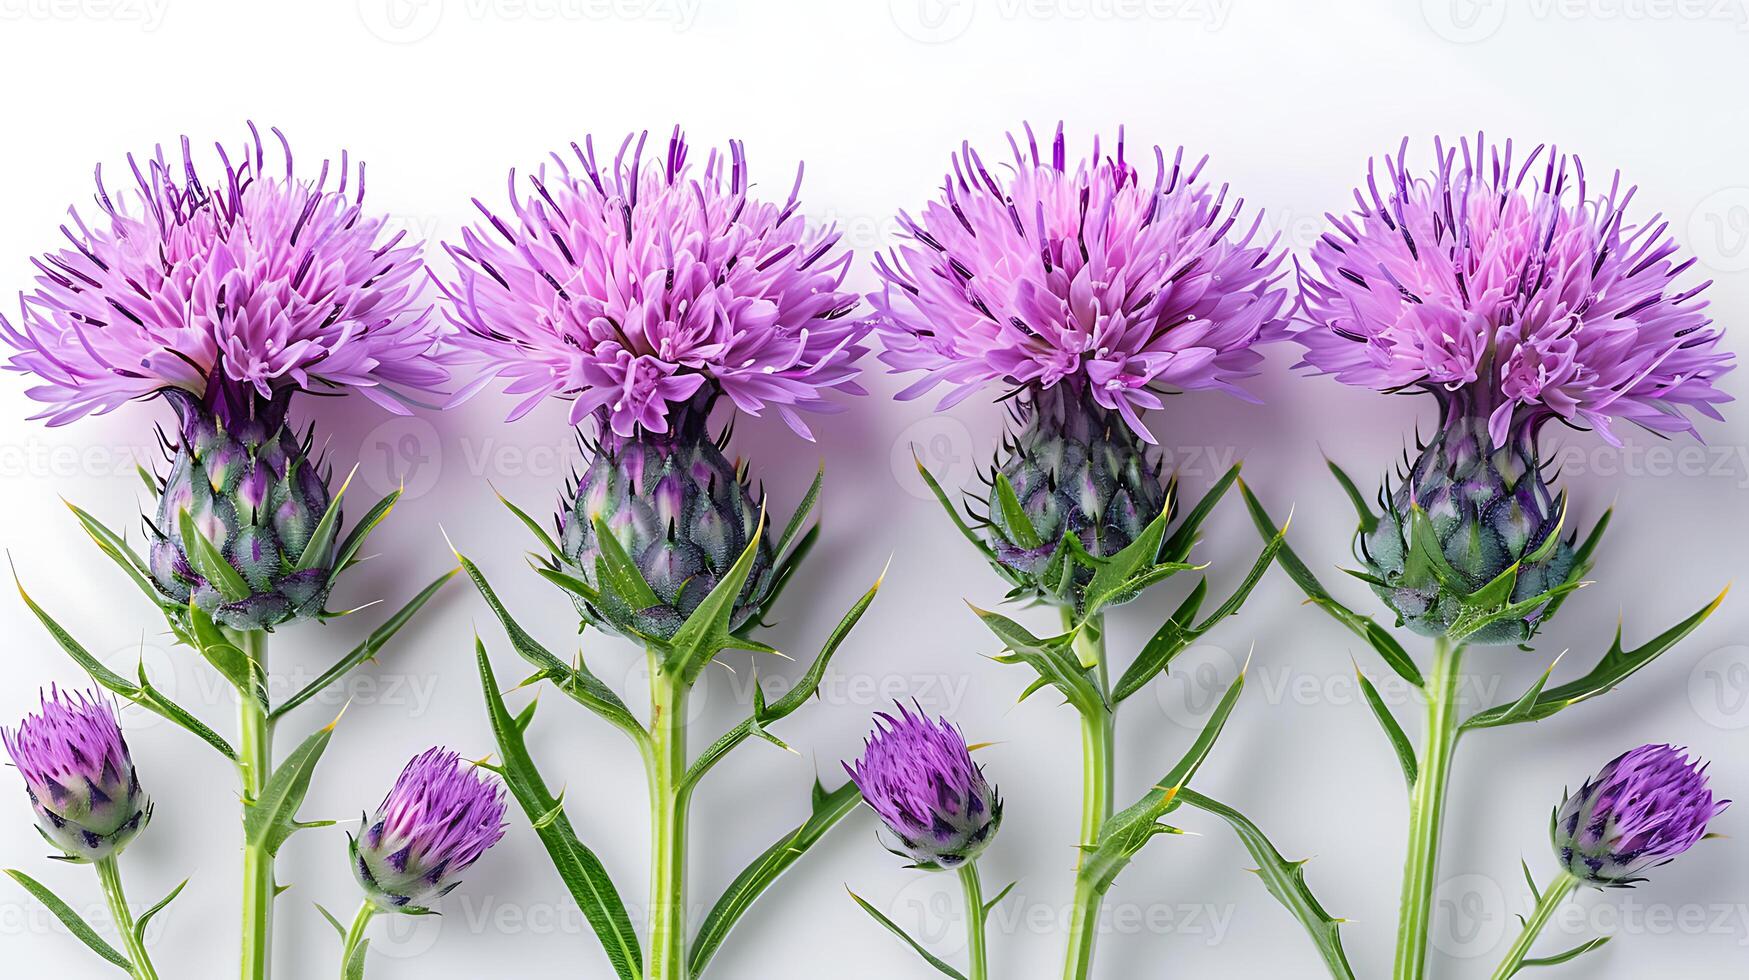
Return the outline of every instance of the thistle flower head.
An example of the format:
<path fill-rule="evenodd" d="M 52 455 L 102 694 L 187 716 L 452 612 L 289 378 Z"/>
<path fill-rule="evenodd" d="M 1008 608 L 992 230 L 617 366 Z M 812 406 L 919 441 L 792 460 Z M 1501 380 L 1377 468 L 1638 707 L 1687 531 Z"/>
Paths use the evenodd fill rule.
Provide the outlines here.
<path fill-rule="evenodd" d="M 87 863 L 117 855 L 149 821 L 153 808 L 141 788 L 112 704 L 100 695 L 69 694 L 54 689 L 40 698 L 41 712 L 27 716 L 16 729 L 0 730 L 0 739 L 24 780 L 44 838 L 71 859 Z"/>
<path fill-rule="evenodd" d="M 1551 833 L 1557 856 L 1567 871 L 1584 881 L 1601 886 L 1626 887 L 1642 880 L 1643 871 L 1667 863 L 1705 837 L 1708 823 L 1730 803 L 1714 799 L 1703 763 L 1688 760 L 1685 750 L 1666 745 L 1644 745 L 1619 756 L 1564 801 L 1554 814 Z"/>
<path fill-rule="evenodd" d="M 39 379 L 28 394 L 49 406 L 39 415 L 56 425 L 170 388 L 190 391 L 221 415 L 246 411 L 250 402 L 271 400 L 276 390 L 350 387 L 391 410 L 402 411 L 400 389 L 430 389 L 448 378 L 435 349 L 438 332 L 427 305 L 418 301 L 419 246 L 363 210 L 364 170 L 343 154 L 337 168 L 324 161 L 315 180 L 294 177 L 290 147 L 277 129 L 280 149 L 271 156 L 252 124 L 251 139 L 232 153 L 216 146 L 217 168 L 201 173 L 187 137 L 176 162 L 159 147 L 145 160 L 128 157 L 134 188 L 112 195 L 97 168 L 97 212 L 89 222 L 76 213 L 61 230 L 69 245 L 36 259 L 36 290 L 25 296 L 18 325 L 0 319 L 0 334 L 14 350 L 7 367 Z"/>
<path fill-rule="evenodd" d="M 410 760 L 373 817 L 368 818 L 351 845 L 354 874 L 370 900 L 388 911 L 419 913 L 460 884 L 460 875 L 503 836 L 506 804 L 501 787 L 462 762 L 457 754 L 435 746 Z"/>
<path fill-rule="evenodd" d="M 900 842 L 902 855 L 928 870 L 952 869 L 976 858 L 992 840 L 1001 823 L 1002 803 L 994 789 L 987 784 L 980 767 L 973 763 L 963 735 L 946 720 L 931 720 L 920 711 L 914 715 L 899 704 L 897 717 L 885 712 L 877 714 L 877 727 L 866 740 L 863 758 L 854 766 L 844 765 L 865 800 Z"/>
<path fill-rule="evenodd" d="M 829 390 L 860 395 L 855 366 L 872 325 L 854 315 L 860 298 L 841 287 L 852 256 L 839 250 L 836 230 L 812 225 L 799 213 L 800 168 L 788 198 L 780 204 L 751 196 L 748 165 L 740 142 L 709 153 L 702 168 L 692 166 L 687 145 L 676 127 L 662 159 L 644 160 L 647 133 L 628 135 L 611 158 L 598 161 L 592 139 L 531 174 L 521 195 L 511 172 L 510 216 L 500 217 L 476 201 L 487 224 L 464 230 L 460 243 L 445 246 L 456 264 L 455 279 L 445 286 L 449 316 L 460 330 L 455 342 L 485 369 L 462 397 L 503 376 L 508 393 L 522 397 L 510 417 L 520 417 L 549 395 L 570 400 L 573 424 L 597 413 L 607 428 L 624 437 L 640 430 L 665 433 L 674 410 L 711 385 L 749 415 L 771 407 L 800 435 L 811 437 L 797 410 L 833 411 Z"/>
<path fill-rule="evenodd" d="M 1700 297 L 1708 283 L 1678 285 L 1695 259 L 1681 255 L 1661 216 L 1631 225 L 1626 214 L 1636 191 L 1615 174 L 1604 189 L 1589 181 L 1579 159 L 1542 144 L 1515 160 L 1513 144 L 1490 145 L 1479 135 L 1452 148 L 1435 139 L 1433 170 L 1422 178 L 1409 173 L 1406 139 L 1396 154 L 1372 163 L 1353 214 L 1330 219 L 1333 226 L 1311 250 L 1311 268 L 1300 275 L 1305 322 L 1295 336 L 1306 348 L 1304 364 L 1347 384 L 1391 391 L 1414 386 L 1440 395 L 1448 419 L 1485 418 L 1493 445 L 1506 446 L 1516 430 L 1534 430 L 1550 419 L 1593 429 L 1614 444 L 1613 421 L 1624 420 L 1658 433 L 1693 431 L 1692 413 L 1718 418 L 1716 405 L 1729 399 L 1714 384 L 1732 365 Z"/>
<path fill-rule="evenodd" d="M 1062 384 L 1090 390 L 1093 399 L 1151 442 L 1138 413 L 1160 406 L 1163 391 L 1216 388 L 1237 392 L 1237 381 L 1255 373 L 1262 356 L 1254 346 L 1285 336 L 1284 291 L 1275 284 L 1281 259 L 1259 236 L 1261 218 L 1241 219 L 1242 201 L 1229 203 L 1227 190 L 1199 182 L 1205 159 L 1186 165 L 1182 148 L 1169 160 L 1156 146 L 1150 180 L 1128 158 L 1121 128 L 1112 155 L 1102 156 L 1097 138 L 1089 157 L 1070 164 L 1062 126 L 1043 153 L 1030 127 L 1009 139 L 1014 162 L 992 174 L 979 153 L 964 143 L 938 197 L 918 217 L 899 216 L 906 243 L 876 262 L 884 288 L 872 296 L 885 344 L 881 359 L 897 372 L 923 372 L 899 397 L 912 398 L 943 384 L 950 386 L 939 407 L 948 407 L 990 383 L 1041 388 Z"/>

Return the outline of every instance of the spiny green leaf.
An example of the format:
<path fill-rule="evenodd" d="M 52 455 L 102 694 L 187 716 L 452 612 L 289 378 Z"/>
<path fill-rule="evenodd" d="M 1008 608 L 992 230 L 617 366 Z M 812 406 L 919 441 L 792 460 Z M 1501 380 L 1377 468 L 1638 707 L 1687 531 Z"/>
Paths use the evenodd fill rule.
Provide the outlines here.
<path fill-rule="evenodd" d="M 688 964 L 691 977 L 701 977 L 709 961 L 738 920 L 773 883 L 835 825 L 857 807 L 862 799 L 854 784 L 847 782 L 828 793 L 816 780 L 813 793 L 811 813 L 802 824 L 767 848 L 735 878 L 715 902 L 701 925 L 689 951 Z"/>
<path fill-rule="evenodd" d="M 1159 820 L 1179 806 L 1178 796 L 1207 758 L 1231 714 L 1244 687 L 1245 675 L 1242 671 L 1216 706 L 1192 745 L 1174 767 L 1135 803 L 1113 815 L 1103 826 L 1096 844 L 1085 858 L 1080 874 L 1091 879 L 1099 893 L 1103 893 L 1146 843 L 1160 834 L 1176 834 L 1182 831 L 1160 824 Z"/>
<path fill-rule="evenodd" d="M 184 510 L 178 513 L 179 532 L 186 556 L 194 571 L 214 587 L 228 601 L 240 601 L 249 597 L 251 590 L 239 573 L 230 565 L 212 542 L 196 528 L 188 511 Z"/>
<path fill-rule="evenodd" d="M 1328 972 L 1337 980 L 1354 980 L 1354 974 L 1343 949 L 1339 929 L 1340 920 L 1330 916 L 1309 889 L 1304 878 L 1304 861 L 1287 861 L 1256 825 L 1235 809 L 1187 788 L 1180 792 L 1180 802 L 1220 817 L 1229 824 L 1258 865 L 1256 872 L 1268 890 L 1301 923 L 1316 946 Z"/>
<path fill-rule="evenodd" d="M 1389 707 L 1384 702 L 1374 684 L 1356 665 L 1356 677 L 1371 710 L 1390 741 L 1406 780 L 1408 787 L 1412 790 L 1418 778 L 1418 762 L 1415 749 Z"/>
<path fill-rule="evenodd" d="M 824 467 L 822 463 L 802 500 L 797 507 L 775 545 L 773 553 L 780 556 L 787 552 L 791 543 L 795 540 L 815 506 L 821 493 L 824 473 Z"/>
<path fill-rule="evenodd" d="M 883 927 L 901 939 L 933 968 L 954 980 L 966 980 L 963 974 L 930 952 L 896 923 L 865 900 L 853 892 L 849 892 L 851 898 Z"/>
<path fill-rule="evenodd" d="M 1605 936 L 1595 938 L 1572 948 L 1551 956 L 1525 959 L 1518 968 L 1550 966 L 1562 964 L 1602 947 L 1609 942 L 1612 937 Z"/>
<path fill-rule="evenodd" d="M 270 713 L 270 720 L 276 720 L 314 697 L 358 666 L 374 658 L 381 650 L 460 569 L 448 570 L 431 582 L 358 645 L 309 684 L 294 694 Z"/>
<path fill-rule="evenodd" d="M 816 693 L 833 656 L 874 600 L 882 584 L 878 579 L 853 605 L 828 636 L 821 650 L 802 677 L 785 695 L 772 705 L 766 706 L 755 677 L 755 706 L 753 716 L 737 725 L 705 750 L 689 768 L 682 782 L 683 786 L 695 786 L 711 768 L 750 736 L 757 735 L 782 746 L 781 742 L 764 730 L 763 726 L 791 714 Z"/>
<path fill-rule="evenodd" d="M 596 934 L 619 980 L 638 980 L 642 973 L 641 948 L 628 914 L 610 877 L 596 855 L 579 841 L 563 811 L 535 830 L 567 889 L 583 911 Z M 538 820 L 558 806 L 530 757 L 523 735 L 504 703 L 483 644 L 476 636 L 476 661 L 494 738 L 503 762 L 498 771 L 530 821 Z"/>
<path fill-rule="evenodd" d="M 133 971 L 129 960 L 98 935 L 92 927 L 75 911 L 49 889 L 22 871 L 7 868 L 6 873 L 23 887 L 54 914 L 73 936 L 106 960 L 131 975 Z"/>
<path fill-rule="evenodd" d="M 1202 525 L 1211 514 L 1214 508 L 1238 479 L 1241 469 L 1241 464 L 1235 464 L 1223 473 L 1221 477 L 1204 494 L 1185 516 L 1173 533 L 1164 543 L 1159 554 L 1159 560 L 1170 561 L 1182 561 L 1187 560 Z"/>
<path fill-rule="evenodd" d="M 145 564 L 127 543 L 125 537 L 116 533 L 85 511 L 71 503 L 67 503 L 83 528 L 100 550 L 120 567 L 145 595 L 167 614 L 179 612 L 181 604 L 165 596 L 155 585 Z"/>
<path fill-rule="evenodd" d="M 361 549 L 367 537 L 389 514 L 402 494 L 403 490 L 397 489 L 384 497 L 372 506 L 342 542 L 330 566 L 338 571 L 343 570 L 350 566 Z"/>
<path fill-rule="evenodd" d="M 1364 535 L 1372 534 L 1378 528 L 1379 518 L 1372 511 L 1365 497 L 1351 478 L 1334 461 L 1326 459 L 1327 466 L 1336 479 L 1356 511 L 1359 521 L 1359 532 Z"/>
<path fill-rule="evenodd" d="M 136 942 L 143 947 L 147 928 L 152 919 L 180 895 L 190 880 L 184 879 L 159 901 L 140 914 L 135 923 L 133 932 Z"/>
<path fill-rule="evenodd" d="M 1728 587 L 1711 602 L 1687 618 L 1633 650 L 1623 650 L 1620 625 L 1611 647 L 1590 671 L 1577 680 L 1545 690 L 1538 689 L 1534 696 L 1491 708 L 1474 715 L 1462 724 L 1461 730 L 1490 727 L 1529 721 L 1540 721 L 1574 704 L 1605 694 L 1668 650 L 1694 630 L 1716 610 L 1729 591 Z"/>
<path fill-rule="evenodd" d="M 135 683 L 112 670 L 94 657 L 32 599 L 14 575 L 21 598 L 57 643 L 99 686 L 121 698 L 145 708 L 194 734 L 232 761 L 237 759 L 237 753 L 223 737 L 150 685 L 146 679 L 143 661 L 139 669 L 140 683 Z"/>
<path fill-rule="evenodd" d="M 1261 579 L 1285 543 L 1285 527 L 1265 547 L 1235 591 L 1212 613 L 1200 623 L 1191 622 L 1207 590 L 1207 579 L 1202 579 L 1187 599 L 1145 645 L 1141 653 L 1120 678 L 1113 693 L 1113 701 L 1120 702 L 1143 687 L 1155 676 L 1166 671 L 1172 659 L 1222 620 L 1237 611 Z"/>
<path fill-rule="evenodd" d="M 343 497 L 356 471 L 356 465 L 331 499 L 328 506 L 295 564 L 295 568 L 300 571 L 328 565 L 332 547 L 338 536 Z M 364 538 L 358 537 L 355 545 L 361 545 Z M 386 508 L 376 519 L 387 513 Z"/>
<path fill-rule="evenodd" d="M 1085 715 L 1107 710 L 1102 697 L 1072 649 L 1072 633 L 1050 638 L 1038 638 L 1008 617 L 973 606 L 973 610 L 1003 643 L 1008 654 L 997 659 L 1007 662 L 1025 663 L 1059 690 L 1069 702 Z"/>
<path fill-rule="evenodd" d="M 1016 545 L 1024 549 L 1035 549 L 1042 546 L 1043 542 L 1029 517 L 1020 503 L 1013 487 L 1005 474 L 998 472 L 995 477 L 994 486 L 995 502 L 1001 513 L 1003 529 Z"/>
<path fill-rule="evenodd" d="M 1333 598 L 1285 541 L 1276 556 L 1276 562 L 1314 603 L 1368 643 L 1398 675 L 1419 689 L 1425 686 L 1425 679 L 1408 653 L 1389 633 L 1370 618 L 1351 611 Z M 1259 500 L 1243 482 L 1239 481 L 1240 489 L 1253 523 L 1266 541 L 1278 534 L 1278 527 L 1269 516 Z"/>
<path fill-rule="evenodd" d="M 517 654 L 540 671 L 540 675 L 553 681 L 561 691 L 622 731 L 641 746 L 648 736 L 642 726 L 617 694 L 580 664 L 575 668 L 556 657 L 521 626 L 502 603 L 484 576 L 472 561 L 458 553 L 457 560 L 502 626 Z"/>
<path fill-rule="evenodd" d="M 228 639 L 205 611 L 191 601 L 185 610 L 190 630 L 190 637 L 197 652 L 244 696 L 256 697 L 254 680 L 257 672 L 248 655 Z"/>
<path fill-rule="evenodd" d="M 934 477 L 913 453 L 913 459 L 921 478 L 943 508 L 963 537 L 975 547 L 994 567 L 1005 568 L 996 559 L 992 549 L 966 522 Z"/>
<path fill-rule="evenodd" d="M 502 494 L 494 491 L 501 503 L 531 532 L 550 555 L 555 558 L 563 558 L 563 553 L 558 544 L 541 524 Z"/>
<path fill-rule="evenodd" d="M 706 664 L 724 649 L 737 648 L 739 644 L 731 629 L 736 604 L 755 562 L 765 527 L 765 517 L 763 511 L 747 545 L 736 561 L 680 626 L 669 643 L 664 668 L 690 684 Z"/>
<path fill-rule="evenodd" d="M 307 794 L 315 768 L 332 738 L 336 721 L 311 734 L 274 770 L 258 799 L 245 801 L 244 826 L 247 841 L 253 846 L 261 846 L 271 855 L 277 855 L 280 848 L 298 829 L 297 812 Z"/>
<path fill-rule="evenodd" d="M 592 520 L 599 551 L 597 559 L 597 578 L 603 591 L 612 591 L 626 598 L 634 608 L 646 608 L 660 604 L 660 600 L 631 559 L 618 539 L 600 515 L 593 515 Z"/>

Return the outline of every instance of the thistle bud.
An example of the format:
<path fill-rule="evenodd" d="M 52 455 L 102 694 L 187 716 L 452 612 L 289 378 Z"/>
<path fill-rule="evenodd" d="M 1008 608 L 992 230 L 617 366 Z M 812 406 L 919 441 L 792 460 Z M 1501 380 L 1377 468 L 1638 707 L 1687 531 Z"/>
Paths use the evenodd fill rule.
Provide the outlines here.
<path fill-rule="evenodd" d="M 41 699 L 41 712 L 26 717 L 15 730 L 0 730 L 0 738 L 23 778 L 38 820 L 38 832 L 69 859 L 81 862 L 94 862 L 118 855 L 149 821 L 153 807 L 142 791 L 112 704 L 99 695 L 67 694 L 54 689 Z"/>
<path fill-rule="evenodd" d="M 1419 454 L 1404 477 L 1380 495 L 1385 510 L 1373 531 L 1356 536 L 1356 552 L 1374 581 L 1374 590 L 1411 630 L 1426 636 L 1445 636 L 1466 611 L 1466 600 L 1510 569 L 1517 568 L 1509 602 L 1524 602 L 1565 583 L 1575 565 L 1572 541 L 1559 538 L 1566 496 L 1553 492 L 1535 452 L 1535 427 L 1520 427 L 1498 446 L 1490 436 L 1486 417 L 1464 412 L 1460 396 L 1446 393 L 1441 429 Z M 1541 625 L 1542 606 L 1522 616 L 1495 621 L 1464 637 L 1471 644 L 1523 643 Z M 1416 509 L 1423 514 L 1437 552 L 1437 561 L 1415 553 Z"/>
<path fill-rule="evenodd" d="M 285 423 L 292 389 L 280 389 L 270 401 L 246 396 L 242 407 L 212 406 L 174 387 L 164 393 L 180 415 L 180 437 L 171 451 L 170 469 L 162 481 L 156 520 L 150 524 L 149 570 L 160 592 L 179 603 L 193 602 L 222 626 L 246 630 L 265 629 L 318 614 L 331 591 L 337 536 L 313 539 L 331 501 L 327 470 L 312 455 L 310 434 L 300 437 Z M 245 587 L 231 593 L 201 574 L 188 555 L 180 527 L 186 513 L 195 532 L 207 540 Z"/>
<path fill-rule="evenodd" d="M 1703 763 L 1688 760 L 1684 750 L 1667 745 L 1646 745 L 1629 751 L 1609 763 L 1576 793 L 1566 797 L 1553 816 L 1550 835 L 1558 858 L 1565 870 L 1581 880 L 1602 887 L 1625 887 L 1642 880 L 1643 871 L 1667 863 L 1705 837 L 1709 821 L 1728 806 L 1730 801 L 1714 801 Z"/>
<path fill-rule="evenodd" d="M 1031 390 L 1029 400 L 1016 410 L 1025 427 L 1009 443 L 996 471 L 1012 488 L 1028 527 L 1020 527 L 993 498 L 985 531 L 997 560 L 1017 575 L 1037 597 L 1071 607 L 1092 573 L 1086 566 L 1070 565 L 1076 575 L 1066 581 L 1049 573 L 1065 566 L 1058 554 L 1066 535 L 1076 538 L 1082 549 L 1096 558 L 1109 558 L 1127 546 L 1166 508 L 1168 496 L 1161 474 L 1161 460 L 1116 411 L 1102 407 L 1077 383 L 1062 383 L 1050 388 Z"/>
<path fill-rule="evenodd" d="M 901 704 L 898 718 L 884 712 L 877 714 L 877 726 L 865 742 L 864 755 L 854 768 L 846 762 L 845 768 L 865 800 L 897 838 L 902 849 L 894 851 L 925 870 L 950 870 L 976 858 L 994 838 L 1002 819 L 1002 801 L 973 761 L 961 732 L 948 722 L 908 712 Z"/>
<path fill-rule="evenodd" d="M 757 534 L 760 540 L 753 565 L 731 618 L 731 628 L 740 628 L 767 596 L 774 576 L 771 537 L 760 527 L 760 505 L 753 495 L 746 469 L 725 457 L 722 442 L 708 433 L 707 420 L 715 394 L 708 386 L 685 405 L 674 409 L 667 432 L 640 431 L 623 437 L 604 424 L 589 467 L 572 488 L 559 519 L 561 548 L 568 565 L 597 589 L 599 603 L 577 600 L 583 618 L 605 630 L 619 632 L 622 623 L 644 636 L 670 637 L 733 565 Z M 599 518 L 611 532 L 657 598 L 653 603 L 596 574 L 601 545 L 594 523 Z"/>
<path fill-rule="evenodd" d="M 506 803 L 500 786 L 464 765 L 456 753 L 435 747 L 410 760 L 372 818 L 368 818 L 350 844 L 354 874 L 370 901 L 382 909 L 416 914 L 428 911 L 430 906 L 461 883 L 459 876 L 503 836 Z"/>

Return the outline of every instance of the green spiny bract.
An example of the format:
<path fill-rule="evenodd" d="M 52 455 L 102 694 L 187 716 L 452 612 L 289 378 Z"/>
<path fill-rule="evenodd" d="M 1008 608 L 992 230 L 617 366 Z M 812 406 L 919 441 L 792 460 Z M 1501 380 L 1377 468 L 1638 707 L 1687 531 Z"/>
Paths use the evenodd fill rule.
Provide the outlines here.
<path fill-rule="evenodd" d="M 1394 487 L 1380 492 L 1384 512 L 1370 528 L 1364 525 L 1356 538 L 1356 556 L 1365 564 L 1373 589 L 1410 629 L 1420 634 L 1483 644 L 1524 643 L 1540 628 L 1547 603 L 1535 601 L 1569 587 L 1576 563 L 1571 539 L 1560 539 L 1566 495 L 1553 493 L 1536 454 L 1534 426 L 1517 427 L 1505 445 L 1493 445 L 1485 416 L 1462 415 L 1442 420 L 1441 429 Z M 1523 603 L 1513 616 L 1495 617 L 1502 609 Z"/>
<path fill-rule="evenodd" d="M 180 437 L 172 451 L 170 471 L 161 481 L 156 523 L 149 523 L 151 577 L 164 595 L 179 603 L 193 602 L 219 625 L 240 630 L 260 630 L 319 615 L 331 588 L 339 514 L 317 538 L 330 506 L 329 474 L 311 455 L 311 435 L 297 436 L 285 421 L 292 389 L 282 389 L 270 400 L 254 399 L 241 408 L 209 405 L 178 388 L 163 391 L 180 415 Z M 234 574 L 203 566 L 202 555 L 191 561 L 182 527 L 185 514 L 194 533 L 205 539 Z"/>
<path fill-rule="evenodd" d="M 730 629 L 742 627 L 768 598 L 774 579 L 774 551 L 744 465 L 733 464 L 723 453 L 728 433 L 712 438 L 706 426 L 715 394 L 708 386 L 690 404 L 674 412 L 668 432 L 620 437 L 605 427 L 587 469 L 572 488 L 559 518 L 560 548 L 565 562 L 596 592 L 595 599 L 575 598 L 580 615 L 601 629 L 639 639 L 669 640 L 758 535 L 759 542 L 753 566 L 730 619 Z M 642 578 L 642 583 L 624 581 L 604 568 L 597 522 L 606 527 Z"/>
<path fill-rule="evenodd" d="M 1004 575 L 1017 585 L 1016 591 L 1056 605 L 1074 607 L 1092 575 L 1091 563 L 1075 561 L 1070 551 L 1077 548 L 1096 559 L 1108 559 L 1129 545 L 1168 505 L 1170 494 L 1161 477 L 1161 461 L 1118 414 L 1097 404 L 1081 385 L 1066 381 L 1045 389 L 1032 388 L 1015 414 L 1023 430 L 1005 440 L 1004 455 L 993 468 L 985 536 Z"/>

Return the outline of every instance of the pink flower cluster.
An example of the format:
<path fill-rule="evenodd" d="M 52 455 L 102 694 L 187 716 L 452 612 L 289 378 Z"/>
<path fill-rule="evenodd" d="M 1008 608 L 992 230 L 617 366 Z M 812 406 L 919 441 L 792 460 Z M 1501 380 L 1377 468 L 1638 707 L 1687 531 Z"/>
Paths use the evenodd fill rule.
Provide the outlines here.
<path fill-rule="evenodd" d="M 937 199 L 916 218 L 900 215 L 907 242 L 876 263 L 885 288 L 871 298 L 882 317 L 883 360 L 896 371 L 924 374 L 899 397 L 915 397 L 945 383 L 950 389 L 940 405 L 946 408 L 992 382 L 1047 387 L 1061 383 L 1088 386 L 1099 405 L 1119 412 L 1138 433 L 1150 439 L 1137 414 L 1160 406 L 1162 391 L 1218 388 L 1238 393 L 1236 382 L 1255 373 L 1262 358 L 1256 345 L 1284 338 L 1286 290 L 1278 285 L 1281 256 L 1259 240 L 1260 216 L 1236 235 L 1243 203 L 1198 181 L 1206 159 L 1187 166 L 1181 149 L 1170 159 L 1156 146 L 1151 182 L 1127 159 L 1121 129 L 1112 156 L 1102 156 L 1096 138 L 1090 156 L 1070 166 L 1061 125 L 1044 156 L 1031 129 L 1009 139 L 1014 158 L 999 181 L 969 144 L 963 145 Z"/>
<path fill-rule="evenodd" d="M 113 196 L 97 171 L 98 220 L 88 223 L 75 212 L 61 230 L 69 246 L 36 259 L 35 291 L 25 296 L 18 325 L 0 319 L 0 336 L 15 349 L 7 368 L 38 378 L 29 395 L 49 406 L 40 416 L 57 425 L 174 386 L 202 396 L 255 394 L 267 400 L 278 387 L 350 386 L 389 410 L 404 412 L 401 389 L 427 390 L 443 385 L 448 375 L 437 352 L 439 325 L 419 298 L 420 247 L 363 210 L 364 170 L 342 154 L 334 187 L 326 160 L 314 182 L 293 177 L 291 150 L 277 130 L 284 165 L 273 172 L 260 133 L 251 126 L 252 138 L 232 157 L 219 145 L 217 181 L 203 179 L 185 137 L 180 162 L 173 165 L 160 148 L 144 162 L 128 157 L 135 187 Z"/>
<path fill-rule="evenodd" d="M 1485 414 L 1497 445 L 1515 427 L 1554 419 L 1594 429 L 1612 443 L 1611 421 L 1618 418 L 1660 433 L 1693 431 L 1689 410 L 1717 419 L 1716 404 L 1729 400 L 1714 384 L 1732 366 L 1699 296 L 1709 283 L 1677 285 L 1695 259 L 1682 257 L 1659 216 L 1636 226 L 1624 216 L 1635 192 L 1615 174 L 1604 193 L 1592 196 L 1581 161 L 1541 144 L 1516 163 L 1511 142 L 1492 147 L 1480 136 L 1451 148 L 1436 140 L 1431 175 L 1410 177 L 1406 140 L 1395 155 L 1373 163 L 1352 215 L 1330 218 L 1333 228 L 1316 243 L 1301 278 L 1305 321 L 1295 336 L 1306 348 L 1304 364 L 1347 384 L 1389 390 L 1418 386 L 1457 397 L 1470 412 Z"/>
<path fill-rule="evenodd" d="M 487 221 L 448 246 L 457 274 L 444 288 L 459 347 L 485 368 L 459 395 L 465 398 L 497 377 L 508 379 L 507 392 L 522 397 L 510 417 L 520 417 L 549 395 L 572 400 L 573 423 L 599 413 L 614 433 L 666 432 L 671 408 L 685 404 L 707 383 L 749 415 L 771 406 L 798 434 L 810 435 L 797 410 L 832 411 L 825 392 L 863 393 L 854 378 L 871 324 L 856 315 L 860 297 L 841 288 L 852 255 L 838 251 L 836 231 L 811 225 L 799 212 L 800 169 L 788 199 L 778 204 L 750 197 L 747 163 L 740 143 L 710 153 L 700 171 L 689 166 L 687 145 L 676 128 L 661 159 L 645 162 L 646 133 L 627 137 L 606 167 L 597 160 L 592 140 L 529 176 L 523 197 L 511 173 L 511 216 L 502 219 L 475 201 Z"/>

